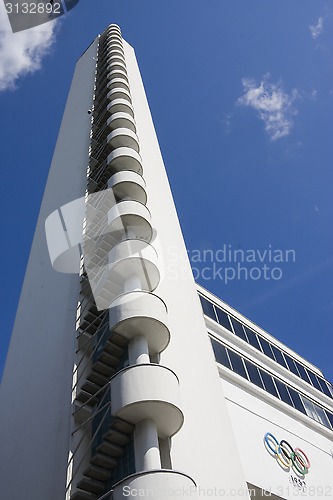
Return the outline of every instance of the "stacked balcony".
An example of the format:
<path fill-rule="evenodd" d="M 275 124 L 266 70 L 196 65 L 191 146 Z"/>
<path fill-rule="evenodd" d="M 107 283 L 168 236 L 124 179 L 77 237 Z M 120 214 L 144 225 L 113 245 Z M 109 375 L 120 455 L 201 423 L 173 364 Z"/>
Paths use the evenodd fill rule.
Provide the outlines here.
<path fill-rule="evenodd" d="M 85 277 L 81 280 L 85 287 L 83 311 L 80 316 L 79 354 L 84 362 L 77 364 L 77 381 L 75 387 L 75 420 L 80 427 L 87 425 L 91 436 L 88 466 L 80 469 L 72 484 L 71 500 L 108 500 L 113 489 L 113 499 L 123 498 L 122 489 L 124 485 L 147 488 L 154 487 L 167 491 L 172 486 L 194 488 L 193 480 L 185 475 L 162 466 L 159 440 L 168 440 L 181 429 L 184 420 L 179 401 L 179 382 L 176 374 L 169 368 L 159 363 L 159 357 L 170 341 L 166 304 L 156 291 L 160 282 L 159 258 L 154 246 L 152 217 L 147 205 L 148 199 L 140 150 L 120 29 L 111 24 L 100 40 L 92 124 L 84 250 Z"/>

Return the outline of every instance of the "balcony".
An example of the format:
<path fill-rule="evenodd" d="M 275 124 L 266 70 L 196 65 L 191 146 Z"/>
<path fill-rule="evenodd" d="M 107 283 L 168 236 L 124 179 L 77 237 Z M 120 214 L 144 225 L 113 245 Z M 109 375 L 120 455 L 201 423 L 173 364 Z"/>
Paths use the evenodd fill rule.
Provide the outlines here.
<path fill-rule="evenodd" d="M 132 131 L 136 133 L 136 127 L 135 122 L 133 118 L 130 114 L 122 112 L 118 112 L 120 113 L 115 113 L 110 116 L 107 120 L 107 126 L 112 130 L 118 129 L 121 128 L 127 128 Z"/>
<path fill-rule="evenodd" d="M 141 291 L 136 291 L 125 293 L 116 298 L 110 305 L 109 314 L 109 326 L 111 331 L 129 340 L 137 335 L 143 334 L 147 340 L 149 351 L 151 355 L 162 352 L 167 346 L 170 340 L 170 332 L 167 323 L 167 309 L 163 300 L 155 294 Z"/>
<path fill-rule="evenodd" d="M 124 171 L 133 171 L 138 173 L 141 175 L 143 170 L 142 165 L 142 161 L 140 155 L 134 149 L 127 147 L 121 147 L 116 149 L 109 154 L 107 158 L 107 163 L 110 168 L 115 172 Z"/>
<path fill-rule="evenodd" d="M 134 113 L 133 108 L 131 104 L 128 100 L 121 98 L 117 98 L 119 99 L 113 99 L 107 106 L 107 111 L 111 114 L 113 114 L 119 112 L 127 113 L 131 115 L 134 119 Z"/>
<path fill-rule="evenodd" d="M 130 92 L 128 81 L 127 79 L 116 77 L 118 78 L 113 78 L 112 80 L 108 82 L 107 87 L 110 91 L 111 90 L 115 88 L 123 88 L 129 92 Z"/>
<path fill-rule="evenodd" d="M 110 147 L 114 149 L 125 147 L 135 150 L 138 154 L 139 150 L 139 140 L 137 136 L 134 132 L 127 128 L 117 128 L 112 133 L 107 136 L 107 142 Z"/>
<path fill-rule="evenodd" d="M 177 433 L 182 426 L 184 421 L 184 417 L 179 405 L 179 384 L 178 379 L 175 373 L 167 367 L 156 364 L 138 364 L 125 368 L 112 377 L 110 381 L 112 397 L 112 415 L 123 419 L 133 424 L 135 424 L 145 419 L 153 419 L 156 424 L 158 434 L 160 438 L 170 437 Z"/>
<path fill-rule="evenodd" d="M 114 99 L 120 99 L 118 98 L 125 99 L 131 103 L 131 97 L 130 93 L 126 90 L 122 88 L 115 88 L 113 89 L 107 93 L 107 98 L 110 102 L 111 101 Z"/>
<path fill-rule="evenodd" d="M 131 200 L 136 201 L 145 205 L 147 200 L 146 185 L 144 179 L 138 174 L 134 172 L 128 171 L 123 171 L 115 174 L 111 177 L 108 183 L 108 187 L 113 189 L 113 192 L 117 201 L 125 201 Z"/>

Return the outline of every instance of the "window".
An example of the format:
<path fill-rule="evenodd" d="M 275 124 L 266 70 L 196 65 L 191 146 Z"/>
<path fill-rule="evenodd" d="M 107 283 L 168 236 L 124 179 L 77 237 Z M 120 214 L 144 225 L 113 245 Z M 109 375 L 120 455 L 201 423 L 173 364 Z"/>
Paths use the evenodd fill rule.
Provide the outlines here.
<path fill-rule="evenodd" d="M 229 355 L 231 362 L 233 371 L 245 378 L 247 379 L 247 377 L 245 369 L 242 358 L 237 354 L 234 352 L 230 350 L 228 350 Z"/>
<path fill-rule="evenodd" d="M 273 379 L 268 373 L 260 369 L 259 370 L 260 374 L 262 378 L 264 384 L 265 390 L 275 397 L 279 398 Z"/>
<path fill-rule="evenodd" d="M 295 359 L 295 364 L 297 368 L 301 378 L 308 383 L 310 383 L 310 380 L 305 369 L 303 365 L 302 365 L 297 361 Z"/>
<path fill-rule="evenodd" d="M 308 375 L 311 381 L 313 386 L 320 391 L 321 391 L 321 387 L 318 380 L 316 376 L 312 371 L 308 370 L 307 371 Z"/>
<path fill-rule="evenodd" d="M 258 350 L 262 351 L 261 350 L 258 340 L 257 335 L 253 331 L 248 328 L 244 326 L 244 327 L 248 340 L 249 343 Z"/>
<path fill-rule="evenodd" d="M 322 424 L 329 428 L 330 428 L 330 424 L 327 416 L 324 410 L 301 394 L 301 398 L 303 402 L 306 412 L 307 415 L 311 418 Z"/>
<path fill-rule="evenodd" d="M 235 334 L 240 338 L 241 338 L 245 341 L 248 342 L 247 335 L 246 337 L 245 331 L 242 324 L 237 320 L 235 318 L 231 318 L 231 320 Z"/>
<path fill-rule="evenodd" d="M 226 348 L 220 343 L 212 339 L 211 340 L 211 341 L 216 360 L 217 362 L 230 369 L 232 369 L 230 364 L 229 357 L 228 359 Z"/>
<path fill-rule="evenodd" d="M 220 324 L 230 331 L 231 331 L 231 327 L 228 315 L 221 309 L 219 307 L 215 306 L 215 309 L 216 311 L 219 324 Z"/>
<path fill-rule="evenodd" d="M 327 416 L 332 428 L 333 428 L 333 414 L 329 412 L 326 409 L 326 416 Z"/>
<path fill-rule="evenodd" d="M 297 391 L 288 386 L 288 391 L 291 397 L 293 404 L 295 408 L 303 413 L 305 413 L 305 409 L 299 394 Z"/>
<path fill-rule="evenodd" d="M 295 375 L 299 377 L 300 376 L 296 366 L 293 359 L 287 354 L 285 352 L 284 355 L 285 358 L 290 371 L 295 374 Z"/>
<path fill-rule="evenodd" d="M 330 391 L 326 383 L 326 381 L 319 377 L 317 377 L 318 380 L 321 387 L 323 393 L 327 396 L 331 398 L 332 398 L 331 392 Z"/>
<path fill-rule="evenodd" d="M 263 389 L 265 389 L 261 378 L 257 366 L 250 362 L 246 360 L 244 360 L 245 365 L 249 376 L 250 381 L 259 387 Z"/>
<path fill-rule="evenodd" d="M 271 347 L 271 344 L 265 339 L 261 337 L 260 338 L 260 343 L 262 347 L 263 352 L 269 357 L 275 360 Z"/>
<path fill-rule="evenodd" d="M 286 403 L 291 406 L 293 406 L 293 402 L 292 401 L 286 385 L 279 380 L 275 378 L 275 382 L 280 395 L 280 399 Z"/>
<path fill-rule="evenodd" d="M 216 321 L 216 317 L 213 304 L 205 298 L 203 296 L 199 295 L 199 296 L 201 303 L 202 308 L 205 315 Z"/>
<path fill-rule="evenodd" d="M 275 358 L 278 363 L 282 366 L 288 369 L 288 367 L 283 355 L 282 351 L 275 346 L 271 344 L 271 348 L 273 352 Z"/>

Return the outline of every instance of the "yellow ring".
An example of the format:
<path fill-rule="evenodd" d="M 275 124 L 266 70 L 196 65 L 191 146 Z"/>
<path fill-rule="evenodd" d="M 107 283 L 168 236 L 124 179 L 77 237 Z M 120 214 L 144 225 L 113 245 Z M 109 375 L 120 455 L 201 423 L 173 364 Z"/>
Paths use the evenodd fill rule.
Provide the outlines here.
<path fill-rule="evenodd" d="M 288 460 L 287 457 L 283 457 L 286 459 L 284 460 L 282 459 L 283 455 L 282 450 L 282 448 L 280 444 L 279 444 L 277 445 L 276 446 L 276 457 L 284 467 L 291 467 L 291 462 L 292 464 L 290 457 Z M 288 461 L 289 462 L 284 461 L 287 459 Z"/>

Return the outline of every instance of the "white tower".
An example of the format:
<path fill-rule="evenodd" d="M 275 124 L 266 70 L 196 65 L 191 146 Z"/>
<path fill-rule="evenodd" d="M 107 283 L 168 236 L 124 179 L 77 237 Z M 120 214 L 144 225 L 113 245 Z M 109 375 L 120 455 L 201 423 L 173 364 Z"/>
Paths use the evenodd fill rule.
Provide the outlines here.
<path fill-rule="evenodd" d="M 211 491 L 243 491 L 246 499 L 247 488 L 219 380 L 196 289 L 133 48 L 123 40 L 118 26 L 110 25 L 106 31 L 95 39 L 77 63 L 43 199 L 19 305 L 2 384 L 0 425 L 1 433 L 1 487 L 3 498 L 19 500 L 105 499 L 142 494 L 165 500 L 179 497 L 197 496 L 197 488 L 209 495 Z M 71 273 L 75 262 L 78 270 L 82 251 L 80 275 Z M 46 220 L 49 247 L 51 263 L 44 228 Z"/>

